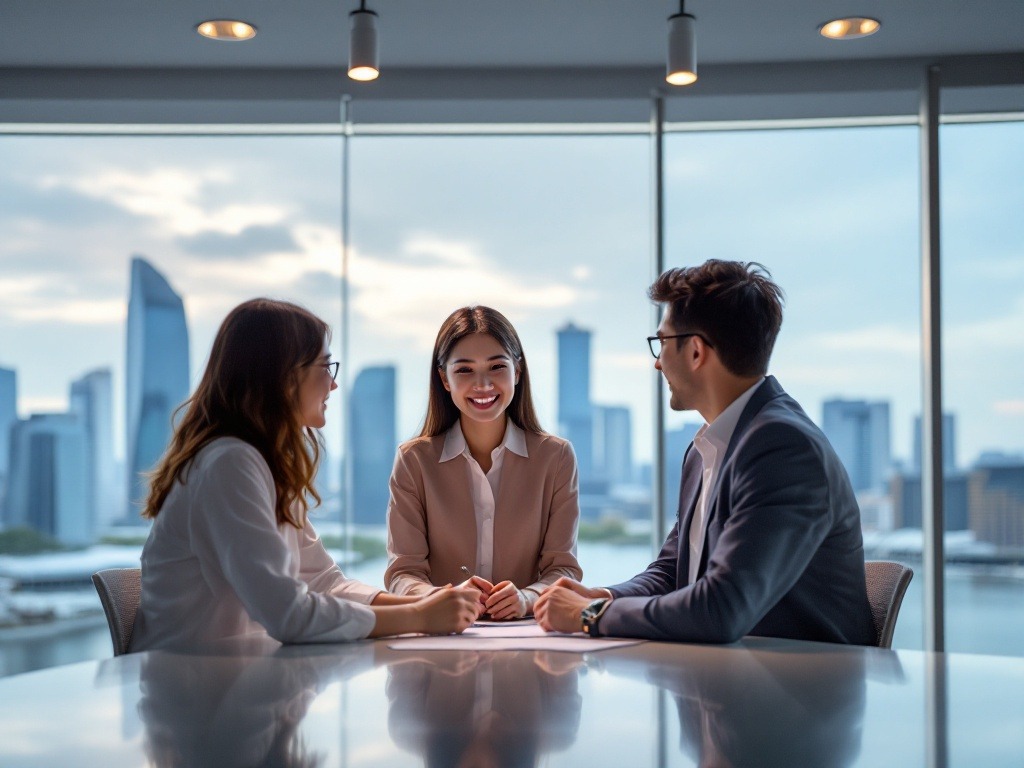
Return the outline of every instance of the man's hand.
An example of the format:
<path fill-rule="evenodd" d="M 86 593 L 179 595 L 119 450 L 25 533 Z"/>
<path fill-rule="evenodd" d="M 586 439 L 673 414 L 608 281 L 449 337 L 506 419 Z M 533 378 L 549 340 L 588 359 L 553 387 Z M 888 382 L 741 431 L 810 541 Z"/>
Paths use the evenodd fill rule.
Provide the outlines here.
<path fill-rule="evenodd" d="M 587 597 L 576 590 L 566 586 L 560 586 L 558 582 L 567 581 L 577 584 L 579 583 L 569 579 L 561 579 L 543 592 L 534 607 L 534 614 L 538 623 L 544 630 L 568 633 L 582 632 L 582 610 L 595 598 L 607 596 L 602 592 L 592 597 L 588 594 L 593 590 L 587 590 Z"/>
<path fill-rule="evenodd" d="M 612 598 L 613 596 L 609 590 L 604 588 L 590 588 L 575 580 L 568 577 L 561 577 L 548 588 L 561 587 L 571 590 L 580 596 L 589 598 L 591 600 L 602 598 Z"/>
<path fill-rule="evenodd" d="M 529 610 L 529 602 L 525 594 L 510 581 L 506 580 L 495 585 L 485 601 L 485 611 L 493 620 L 506 620 L 520 618 L 526 615 Z"/>

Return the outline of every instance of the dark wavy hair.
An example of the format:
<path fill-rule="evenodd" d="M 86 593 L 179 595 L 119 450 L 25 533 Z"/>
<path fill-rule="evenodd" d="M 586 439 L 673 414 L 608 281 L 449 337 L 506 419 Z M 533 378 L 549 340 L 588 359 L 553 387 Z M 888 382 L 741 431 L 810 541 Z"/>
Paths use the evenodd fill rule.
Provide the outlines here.
<path fill-rule="evenodd" d="M 507 318 L 495 309 L 478 305 L 458 308 L 446 319 L 439 330 L 434 344 L 429 384 L 428 406 L 420 436 L 435 436 L 443 434 L 459 420 L 460 412 L 443 384 L 441 373 L 455 345 L 466 336 L 476 333 L 485 333 L 494 338 L 514 361 L 519 375 L 519 382 L 506 412 L 514 424 L 523 430 L 543 434 L 532 400 L 528 366 L 521 342 L 514 328 Z"/>
<path fill-rule="evenodd" d="M 236 437 L 255 447 L 268 463 L 276 488 L 276 513 L 278 524 L 288 523 L 300 529 L 305 523 L 310 497 L 319 505 L 320 499 L 313 484 L 322 448 L 318 432 L 301 424 L 297 397 L 301 370 L 317 361 L 330 334 L 327 324 L 306 309 L 288 302 L 259 298 L 244 302 L 229 313 L 217 332 L 205 371 L 193 395 L 175 411 L 181 416 L 168 449 L 150 476 L 150 491 L 142 516 L 155 519 L 177 479 L 184 479 L 190 461 L 206 445 L 218 437 Z"/>
<path fill-rule="evenodd" d="M 649 296 L 654 302 L 670 304 L 668 319 L 678 333 L 699 333 L 706 337 L 716 351 L 725 368 L 737 376 L 765 375 L 782 321 L 783 293 L 764 266 L 758 263 L 716 260 L 712 259 L 699 266 L 670 269 L 663 273 L 649 289 Z"/>

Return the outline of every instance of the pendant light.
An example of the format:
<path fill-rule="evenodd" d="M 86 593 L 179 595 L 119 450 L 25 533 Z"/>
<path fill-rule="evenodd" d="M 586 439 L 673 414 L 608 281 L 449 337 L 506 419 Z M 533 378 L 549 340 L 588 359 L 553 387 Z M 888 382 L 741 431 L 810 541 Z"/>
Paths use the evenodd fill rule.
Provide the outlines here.
<path fill-rule="evenodd" d="M 366 0 L 361 0 L 359 8 L 350 13 L 350 37 L 348 77 L 358 81 L 370 81 L 376 79 L 379 75 L 377 28 L 377 14 L 366 8 Z"/>
<path fill-rule="evenodd" d="M 693 84 L 698 79 L 695 34 L 695 17 L 685 12 L 685 0 L 680 0 L 680 11 L 668 18 L 669 30 L 666 81 L 672 85 L 684 86 Z"/>

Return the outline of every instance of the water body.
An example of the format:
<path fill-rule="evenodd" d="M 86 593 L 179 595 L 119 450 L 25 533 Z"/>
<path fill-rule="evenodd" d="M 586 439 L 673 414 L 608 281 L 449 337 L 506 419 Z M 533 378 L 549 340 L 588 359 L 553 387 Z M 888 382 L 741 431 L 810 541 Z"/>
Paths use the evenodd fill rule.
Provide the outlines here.
<path fill-rule="evenodd" d="M 946 619 L 947 649 L 956 652 L 998 655 L 1024 656 L 1024 578 L 994 575 L 984 571 L 958 567 L 947 569 L 946 588 Z M 43 625 L 0 630 L 0 676 L 11 675 L 62 664 L 109 657 L 112 653 L 109 632 L 102 614 Z M 612 584 L 629 577 L 644 567 L 650 558 L 650 549 L 643 545 L 621 547 L 604 544 L 582 543 L 579 548 L 580 560 L 586 570 L 585 581 L 592 584 Z M 919 566 L 914 566 L 916 573 L 903 603 L 894 639 L 894 647 L 908 649 L 923 648 L 923 577 Z M 381 559 L 361 564 L 348 570 L 349 575 L 372 584 L 381 584 L 385 562 Z"/>

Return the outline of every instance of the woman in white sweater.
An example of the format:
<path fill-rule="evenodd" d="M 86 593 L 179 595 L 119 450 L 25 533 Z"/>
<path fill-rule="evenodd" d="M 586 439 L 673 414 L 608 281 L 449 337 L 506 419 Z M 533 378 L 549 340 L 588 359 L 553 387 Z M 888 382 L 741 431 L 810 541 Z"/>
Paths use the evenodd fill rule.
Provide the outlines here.
<path fill-rule="evenodd" d="M 227 637 L 265 633 L 282 642 L 336 642 L 408 632 L 447 633 L 464 631 L 482 611 L 477 590 L 462 588 L 443 589 L 422 599 L 395 596 L 345 577 L 324 548 L 308 519 L 310 500 L 320 501 L 313 484 L 321 449 L 317 429 L 324 427 L 326 403 L 339 365 L 328 358 L 328 325 L 307 310 L 286 302 L 255 298 L 238 306 L 225 318 L 214 341 L 207 368 L 193 396 L 185 403 L 168 450 L 155 469 L 143 515 L 154 523 L 141 557 L 142 593 L 130 650 L 162 648 L 186 649 Z"/>

